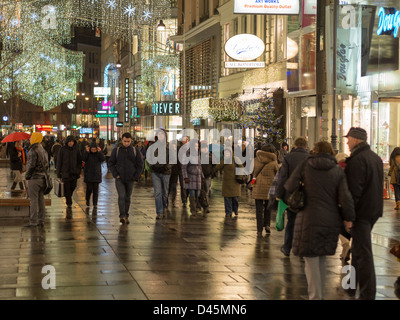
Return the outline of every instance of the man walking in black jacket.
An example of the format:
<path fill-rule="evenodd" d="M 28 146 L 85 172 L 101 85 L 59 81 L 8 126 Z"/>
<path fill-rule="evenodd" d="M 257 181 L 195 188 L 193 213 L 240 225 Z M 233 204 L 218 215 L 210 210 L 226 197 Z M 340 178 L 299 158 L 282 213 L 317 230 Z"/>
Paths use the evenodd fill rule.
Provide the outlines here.
<path fill-rule="evenodd" d="M 77 180 L 80 176 L 82 168 L 82 161 L 81 154 L 79 150 L 76 145 L 77 143 L 73 136 L 68 136 L 66 140 L 65 145 L 59 151 L 57 162 L 57 177 L 61 179 L 64 184 L 64 192 L 66 200 L 67 208 L 67 218 L 71 218 L 72 210 L 72 195 L 76 188 L 77 184 Z"/>
<path fill-rule="evenodd" d="M 279 171 L 278 183 L 276 191 L 277 197 L 281 199 L 286 203 L 287 197 L 288 196 L 286 190 L 284 189 L 284 185 L 296 168 L 299 165 L 305 161 L 309 156 L 309 152 L 306 150 L 308 145 L 306 139 L 302 137 L 295 139 L 294 148 L 284 159 L 282 165 Z M 289 256 L 292 248 L 292 245 L 296 213 L 291 211 L 288 207 L 287 211 L 287 224 L 285 230 L 284 244 L 281 248 L 281 252 L 286 256 Z"/>
<path fill-rule="evenodd" d="M 138 181 L 144 166 L 144 161 L 140 152 L 132 146 L 132 137 L 130 133 L 124 133 L 122 137 L 122 147 L 114 148 L 109 160 L 109 168 L 115 180 L 116 187 L 118 194 L 119 217 L 122 224 L 130 224 L 128 219 L 131 200 L 130 199 L 133 191 L 134 181 Z"/>
<path fill-rule="evenodd" d="M 353 239 L 352 248 L 352 264 L 356 272 L 356 282 L 359 286 L 361 300 L 374 300 L 376 295 L 376 280 L 372 250 L 371 235 L 372 228 L 376 222 L 383 214 L 383 164 L 381 158 L 375 153 L 371 149 L 367 142 L 367 133 L 364 129 L 352 127 L 346 137 L 348 141 L 347 143 L 351 152 L 351 156 L 347 158 L 345 171 L 347 178 L 349 188 L 353 198 L 355 208 L 356 218 L 351 233 Z M 348 293 L 356 293 L 354 290 Z"/>

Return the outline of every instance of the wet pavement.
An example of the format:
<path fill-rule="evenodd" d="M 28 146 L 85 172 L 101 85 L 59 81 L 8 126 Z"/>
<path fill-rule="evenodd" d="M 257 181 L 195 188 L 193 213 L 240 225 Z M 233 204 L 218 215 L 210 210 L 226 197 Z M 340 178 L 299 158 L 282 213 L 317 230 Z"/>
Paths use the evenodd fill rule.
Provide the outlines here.
<path fill-rule="evenodd" d="M 64 198 L 58 198 L 52 193 L 52 206 L 47 208 L 45 225 L 43 229 L 23 227 L 27 219 L 0 219 L 0 299 L 58 299 L 81 299 L 100 300 L 104 299 L 179 300 L 307 300 L 307 282 L 305 277 L 303 260 L 294 256 L 286 257 L 279 251 L 283 242 L 284 232 L 275 231 L 273 222 L 271 236 L 256 237 L 255 205 L 243 189 L 244 195 L 240 198 L 239 217 L 225 219 L 220 177 L 213 180 L 210 212 L 207 217 L 190 215 L 189 208 L 184 209 L 178 200 L 179 207 L 170 209 L 167 218 L 157 221 L 151 180 L 136 183 L 134 188 L 129 225 L 121 225 L 118 216 L 117 195 L 113 178 L 103 170 L 104 176 L 100 189 L 97 215 L 93 215 L 93 208 L 86 210 L 84 182 L 81 177 L 74 198 L 72 219 L 66 219 L 66 207 Z M 391 246 L 400 239 L 400 212 L 393 211 L 394 201 L 386 200 L 384 214 L 373 230 L 373 249 L 377 279 L 377 300 L 397 300 L 394 291 L 394 283 L 400 274 L 400 264 L 389 252 Z M 339 244 L 336 255 L 327 258 L 326 299 L 339 300 L 349 299 L 341 289 L 342 266 L 339 256 L 342 248 Z M 42 273 L 42 267 L 52 265 L 55 271 L 55 289 L 43 289 L 42 282 L 47 273 Z M 8 168 L 0 168 L 0 193 L 11 186 L 11 175 Z"/>

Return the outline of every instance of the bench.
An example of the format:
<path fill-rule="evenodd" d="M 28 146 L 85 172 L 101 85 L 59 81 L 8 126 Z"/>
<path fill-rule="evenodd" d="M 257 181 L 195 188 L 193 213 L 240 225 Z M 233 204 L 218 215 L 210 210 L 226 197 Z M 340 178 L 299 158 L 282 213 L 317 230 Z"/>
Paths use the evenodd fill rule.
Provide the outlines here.
<path fill-rule="evenodd" d="M 30 204 L 30 200 L 26 196 L 26 191 L 6 191 L 0 193 L 0 218 L 22 218 L 29 217 Z M 51 199 L 47 197 L 45 199 L 45 206 L 51 206 Z"/>
<path fill-rule="evenodd" d="M 0 167 L 3 168 L 9 168 L 10 166 L 10 160 L 6 158 L 0 158 Z"/>

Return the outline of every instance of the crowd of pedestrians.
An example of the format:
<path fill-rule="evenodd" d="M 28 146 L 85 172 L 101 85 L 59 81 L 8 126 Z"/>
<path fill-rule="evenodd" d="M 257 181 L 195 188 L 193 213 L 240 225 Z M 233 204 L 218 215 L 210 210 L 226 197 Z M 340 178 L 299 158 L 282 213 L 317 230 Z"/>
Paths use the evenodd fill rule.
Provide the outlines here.
<path fill-rule="evenodd" d="M 99 141 L 76 140 L 72 135 L 63 141 L 43 142 L 43 135 L 36 133 L 32 134 L 28 153 L 21 143 L 16 143 L 9 151 L 15 178 L 12 189 L 19 185 L 22 190 L 22 173 L 26 171 L 25 175 L 32 204 L 29 227 L 43 225 L 44 215 L 44 174 L 49 168 L 53 157 L 57 177 L 63 182 L 67 211 L 67 217 L 71 218 L 72 197 L 82 170 L 86 187 L 86 205 L 90 206 L 91 197 L 94 209 L 97 209 L 99 185 L 102 181 L 102 165 L 105 161 L 114 179 L 118 197 L 119 216 L 121 224 L 129 224 L 131 198 L 135 181 L 151 176 L 154 191 L 156 220 L 164 218 L 169 207 L 178 207 L 177 186 L 179 181 L 182 206 L 185 210 L 188 201 L 191 215 L 210 214 L 209 198 L 212 181 L 218 174 L 222 174 L 222 196 L 224 200 L 225 218 L 239 215 L 239 198 L 244 190 L 254 198 L 257 236 L 262 236 L 263 230 L 271 236 L 271 216 L 277 199 L 289 204 L 289 198 L 302 183 L 305 196 L 304 207 L 297 211 L 289 206 L 286 211 L 286 223 L 281 251 L 284 256 L 296 255 L 304 259 L 309 299 L 323 299 L 326 270 L 326 256 L 335 255 L 339 237 L 343 246 L 341 257 L 345 263 L 351 254 L 351 263 L 355 270 L 360 299 L 375 299 L 376 285 L 371 239 L 372 228 L 383 212 L 383 163 L 367 143 L 367 132 L 360 128 L 351 128 L 346 137 L 351 155 L 336 154 L 329 142 L 317 142 L 311 151 L 306 138 L 298 137 L 290 151 L 287 143 L 282 143 L 277 150 L 273 144 L 257 145 L 253 160 L 253 170 L 249 176 L 247 184 L 241 184 L 238 180 L 237 168 L 245 168 L 245 162 L 241 161 L 232 148 L 224 148 L 222 142 L 219 157 L 212 152 L 212 146 L 205 141 L 190 140 L 185 135 L 181 140 L 170 145 L 166 131 L 159 129 L 153 142 L 134 142 L 130 133 L 124 133 L 118 143 Z M 400 148 L 391 155 L 391 175 L 396 194 L 396 209 L 400 209 L 400 184 L 394 178 L 400 170 Z M 355 289 L 346 290 L 349 295 L 355 295 Z M 243 144 L 242 155 L 246 153 L 247 147 Z M 185 162 L 180 158 L 184 154 Z M 201 161 L 205 157 L 209 162 Z"/>

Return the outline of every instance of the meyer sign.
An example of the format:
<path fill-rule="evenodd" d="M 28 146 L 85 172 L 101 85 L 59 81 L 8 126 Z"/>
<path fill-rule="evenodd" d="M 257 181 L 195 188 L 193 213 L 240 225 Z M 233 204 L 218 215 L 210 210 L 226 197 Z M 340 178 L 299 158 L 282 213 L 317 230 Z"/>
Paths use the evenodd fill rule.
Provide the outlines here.
<path fill-rule="evenodd" d="M 232 58 L 236 60 L 243 61 L 248 61 L 255 60 L 263 54 L 265 50 L 265 45 L 262 39 L 254 35 L 250 34 L 240 34 L 231 38 L 226 42 L 225 46 L 225 50 L 228 55 Z"/>
<path fill-rule="evenodd" d="M 234 13 L 239 14 L 266 14 L 289 15 L 296 15 L 300 13 L 300 1 L 296 0 L 234 0 Z"/>

